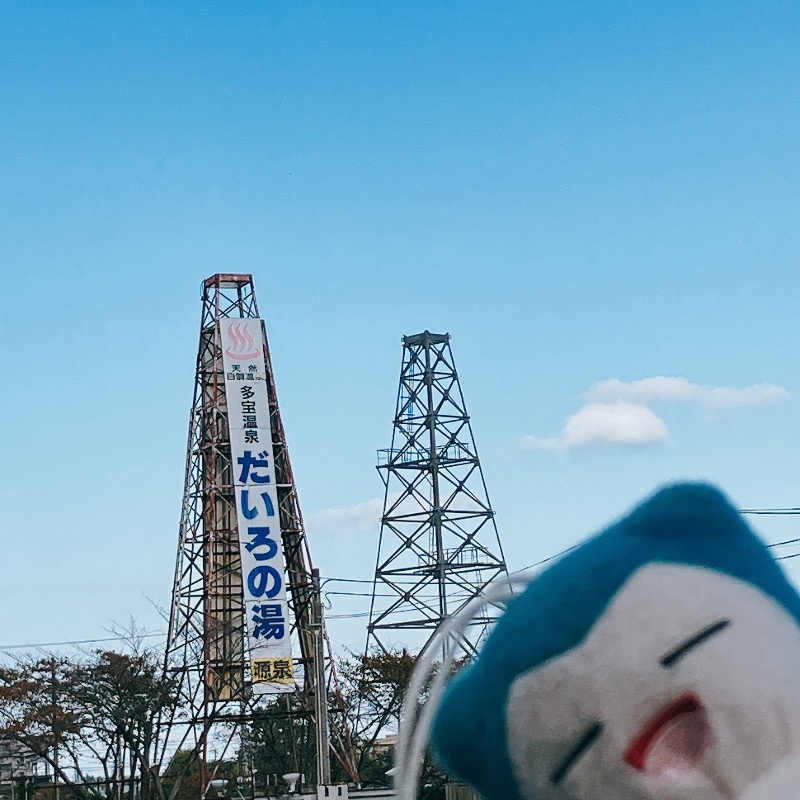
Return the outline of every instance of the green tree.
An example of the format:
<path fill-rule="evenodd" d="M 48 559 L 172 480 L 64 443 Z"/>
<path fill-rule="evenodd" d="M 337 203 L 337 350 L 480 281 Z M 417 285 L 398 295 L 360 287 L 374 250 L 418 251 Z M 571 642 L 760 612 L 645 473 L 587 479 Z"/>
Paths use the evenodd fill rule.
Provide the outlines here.
<path fill-rule="evenodd" d="M 37 659 L 22 658 L 14 665 L 0 668 L 0 739 L 18 742 L 50 765 L 56 777 L 55 800 L 59 800 L 59 783 L 71 790 L 71 794 L 78 792 L 78 783 L 82 783 L 86 778 L 81 769 L 78 751 L 86 732 L 86 722 L 83 710 L 75 698 L 75 678 L 73 666 L 67 659 L 51 656 Z"/>
<path fill-rule="evenodd" d="M 403 705 L 417 661 L 417 656 L 404 649 L 387 652 L 376 650 L 361 656 L 352 655 L 340 662 L 339 672 L 342 677 L 345 714 L 340 724 L 346 724 L 356 744 L 357 767 L 361 785 L 365 787 L 389 787 L 392 779 L 385 773 L 393 766 L 394 747 L 385 740 L 398 732 Z M 424 761 L 420 784 L 419 800 L 437 800 L 444 796 L 444 786 L 449 779 L 429 754 Z"/>
<path fill-rule="evenodd" d="M 89 659 L 73 666 L 73 693 L 90 734 L 82 739 L 85 746 L 90 739 L 96 756 L 106 765 L 113 766 L 116 776 L 125 776 L 132 795 L 134 786 L 139 783 L 141 800 L 157 797 L 166 800 L 168 796 L 162 784 L 155 761 L 156 725 L 160 716 L 175 710 L 177 694 L 174 679 L 164 676 L 160 658 L 153 652 L 126 654 L 101 649 Z"/>
<path fill-rule="evenodd" d="M 257 787 L 264 792 L 269 776 L 278 776 L 278 781 L 283 774 L 297 772 L 312 780 L 316 770 L 316 743 L 312 717 L 301 697 L 295 694 L 287 694 L 275 698 L 265 707 L 257 712 L 245 734 L 246 754 L 256 772 Z"/>
<path fill-rule="evenodd" d="M 176 771 L 168 791 L 159 774 L 159 765 L 155 764 L 156 728 L 159 717 L 176 710 L 177 694 L 173 679 L 164 677 L 160 657 L 152 652 L 117 653 L 113 651 L 99 650 L 74 660 L 53 656 L 36 659 L 24 658 L 12 666 L 0 668 L 0 738 L 17 741 L 50 764 L 56 777 L 53 800 L 58 800 L 62 786 L 74 797 L 94 796 L 121 799 L 139 797 L 143 800 L 174 800 L 180 785 Z M 100 772 L 99 780 L 86 772 L 87 763 Z"/>

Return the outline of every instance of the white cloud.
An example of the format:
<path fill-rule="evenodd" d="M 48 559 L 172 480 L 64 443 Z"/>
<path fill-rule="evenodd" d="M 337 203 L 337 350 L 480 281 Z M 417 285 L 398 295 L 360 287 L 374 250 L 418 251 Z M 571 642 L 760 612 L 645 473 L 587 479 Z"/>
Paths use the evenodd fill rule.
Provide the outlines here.
<path fill-rule="evenodd" d="M 372 532 L 378 529 L 383 509 L 383 497 L 377 497 L 350 506 L 336 507 L 321 510 L 310 515 L 307 520 L 308 528 L 321 534 L 334 533 L 363 532 Z"/>
<path fill-rule="evenodd" d="M 613 378 L 593 384 L 584 394 L 584 405 L 566 420 L 559 437 L 524 436 L 520 442 L 522 449 L 530 450 L 561 451 L 596 445 L 617 445 L 638 446 L 664 443 L 670 436 L 665 420 L 653 411 L 651 405 L 673 402 L 694 403 L 708 409 L 718 410 L 727 408 L 763 406 L 785 400 L 790 395 L 783 386 L 763 384 L 740 388 L 719 386 L 706 387 L 693 383 L 682 377 L 656 376 L 628 382 Z"/>
<path fill-rule="evenodd" d="M 693 383 L 682 377 L 657 376 L 630 382 L 626 382 L 613 378 L 598 382 L 589 387 L 585 395 L 588 402 L 607 403 L 625 402 L 643 404 L 662 402 L 695 402 L 707 408 L 721 409 L 725 408 L 768 405 L 787 398 L 790 394 L 784 387 L 771 384 L 762 384 L 739 388 L 721 386 L 717 387 L 706 387 Z"/>
<path fill-rule="evenodd" d="M 665 422 L 648 407 L 640 404 L 621 403 L 588 403 L 567 419 L 560 436 L 551 438 L 531 436 L 523 437 L 521 444 L 524 449 L 541 450 L 566 450 L 589 446 L 606 444 L 643 445 L 660 443 L 666 440 L 669 435 Z"/>

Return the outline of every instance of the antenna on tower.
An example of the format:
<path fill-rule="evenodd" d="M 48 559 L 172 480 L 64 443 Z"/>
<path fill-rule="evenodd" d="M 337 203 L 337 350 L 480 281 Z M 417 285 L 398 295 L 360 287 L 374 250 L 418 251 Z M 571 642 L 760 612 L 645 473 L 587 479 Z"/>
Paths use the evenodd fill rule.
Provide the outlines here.
<path fill-rule="evenodd" d="M 205 798 L 218 770 L 247 727 L 264 710 L 268 700 L 282 693 L 297 693 L 299 713 L 287 708 L 287 714 L 298 714 L 312 720 L 316 735 L 316 785 L 330 785 L 330 738 L 328 724 L 328 690 L 337 688 L 321 607 L 319 574 L 312 565 L 278 402 L 265 325 L 259 313 L 251 274 L 216 274 L 203 283 L 201 327 L 187 449 L 185 483 L 164 670 L 175 677 L 186 712 L 183 716 L 162 720 L 159 730 L 160 763 L 165 766 L 170 754 L 188 748 L 200 763 L 200 798 Z M 333 749 L 346 770 L 353 759 L 345 746 Z"/>
<path fill-rule="evenodd" d="M 367 637 L 367 650 L 374 646 L 385 652 L 401 647 L 423 651 L 442 622 L 479 594 L 492 581 L 508 573 L 450 345 L 450 335 L 427 332 L 403 337 L 403 355 L 391 447 L 378 451 L 378 469 L 386 486 Z M 472 657 L 492 620 L 488 610 L 461 633 L 454 646 L 466 657 Z"/>

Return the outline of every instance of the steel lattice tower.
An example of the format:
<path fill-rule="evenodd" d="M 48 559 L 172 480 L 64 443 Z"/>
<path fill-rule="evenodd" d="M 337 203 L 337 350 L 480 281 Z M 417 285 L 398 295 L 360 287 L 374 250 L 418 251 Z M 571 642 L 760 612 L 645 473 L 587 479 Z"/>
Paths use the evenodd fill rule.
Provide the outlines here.
<path fill-rule="evenodd" d="M 386 486 L 367 640 L 367 650 L 376 645 L 385 652 L 398 646 L 423 649 L 441 622 L 482 591 L 489 582 L 508 573 L 449 342 L 450 335 L 425 333 L 403 337 L 403 356 L 391 448 L 378 451 L 378 469 Z M 458 645 L 468 657 L 473 655 L 491 620 L 486 616 L 477 618 Z"/>
<path fill-rule="evenodd" d="M 215 771 L 207 763 L 221 761 L 264 698 L 253 693 L 245 630 L 242 567 L 239 548 L 235 489 L 220 328 L 220 319 L 260 317 L 251 275 L 218 274 L 204 281 L 200 339 L 188 441 L 184 493 L 166 653 L 166 669 L 179 677 L 181 695 L 190 709 L 188 718 L 165 720 L 160 733 L 163 759 L 174 749 L 192 748 L 201 762 L 201 798 L 205 796 Z M 291 633 L 295 655 L 295 671 L 300 687 L 301 704 L 313 718 L 317 736 L 317 784 L 330 784 L 327 701 L 335 677 L 319 601 L 319 575 L 312 565 L 279 407 L 266 333 L 262 323 L 266 377 L 280 536 L 286 567 L 287 600 L 294 621 Z M 339 760 L 346 764 L 349 755 L 338 748 Z"/>

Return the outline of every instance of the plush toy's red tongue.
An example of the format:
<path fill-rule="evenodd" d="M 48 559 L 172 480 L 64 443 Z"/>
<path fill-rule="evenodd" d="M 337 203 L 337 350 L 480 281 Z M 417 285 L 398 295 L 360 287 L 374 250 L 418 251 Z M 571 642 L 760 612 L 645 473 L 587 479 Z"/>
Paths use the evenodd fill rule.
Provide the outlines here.
<path fill-rule="evenodd" d="M 695 768 L 702 760 L 704 753 L 712 743 L 712 736 L 705 709 L 695 695 L 687 694 L 667 706 L 632 740 L 624 756 L 626 762 L 636 769 L 658 775 L 670 772 L 684 772 Z"/>

